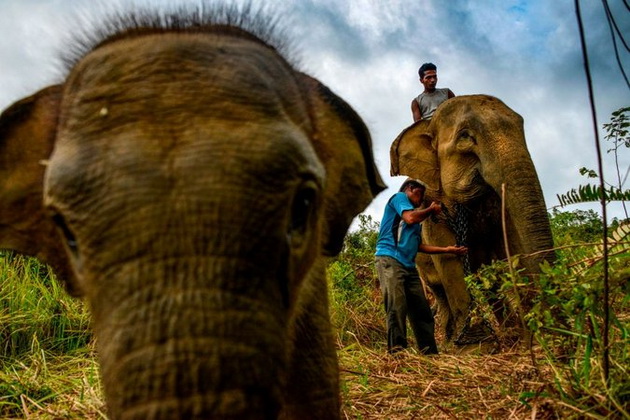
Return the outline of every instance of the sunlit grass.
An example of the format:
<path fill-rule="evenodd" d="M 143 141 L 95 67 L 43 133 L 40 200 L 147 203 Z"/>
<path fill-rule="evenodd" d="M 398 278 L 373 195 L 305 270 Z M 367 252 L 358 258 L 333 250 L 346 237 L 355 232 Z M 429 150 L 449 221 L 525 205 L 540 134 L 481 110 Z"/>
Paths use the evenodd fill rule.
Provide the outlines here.
<path fill-rule="evenodd" d="M 95 359 L 89 326 L 89 314 L 83 302 L 68 296 L 48 269 L 36 260 L 3 251 L 0 255 L 0 418 L 104 418 L 97 363 Z"/>
<path fill-rule="evenodd" d="M 554 339 L 540 331 L 532 355 L 522 346 L 491 355 L 473 350 L 466 353 L 425 356 L 417 353 L 412 344 L 408 350 L 395 355 L 387 355 L 384 311 L 371 263 L 373 259 L 370 243 L 355 237 L 357 248 L 330 263 L 328 271 L 332 317 L 340 363 L 342 406 L 342 417 L 355 419 L 468 418 L 623 418 L 628 412 L 630 385 L 628 378 L 629 289 L 615 289 L 616 322 L 611 335 L 612 385 L 607 392 L 598 374 L 600 367 L 598 358 L 587 359 L 584 348 L 576 353 L 572 365 L 548 358 L 556 345 Z M 75 419 L 105 419 L 105 408 L 87 308 L 81 301 L 68 296 L 46 267 L 32 259 L 0 252 L 0 418 Z M 620 254 L 612 262 L 615 274 L 613 284 L 627 284 L 629 257 Z M 563 271 L 566 264 L 552 267 L 557 295 L 565 284 L 575 290 L 576 278 L 568 279 Z"/>
<path fill-rule="evenodd" d="M 90 340 L 89 323 L 89 313 L 81 301 L 69 297 L 45 265 L 40 264 L 37 260 L 4 252 L 0 256 L 0 357 L 10 357 L 33 351 L 34 348 L 40 347 L 50 351 L 64 353 L 85 347 Z"/>

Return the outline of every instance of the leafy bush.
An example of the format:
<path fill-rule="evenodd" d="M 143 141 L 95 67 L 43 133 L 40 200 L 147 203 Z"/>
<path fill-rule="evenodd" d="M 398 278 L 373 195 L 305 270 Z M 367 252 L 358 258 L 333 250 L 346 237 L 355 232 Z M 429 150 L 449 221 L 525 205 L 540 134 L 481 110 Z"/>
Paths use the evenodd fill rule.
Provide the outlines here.
<path fill-rule="evenodd" d="M 359 215 L 359 226 L 357 230 L 351 232 L 346 236 L 342 252 L 330 263 L 327 269 L 327 275 L 331 292 L 331 316 L 333 324 L 337 332 L 338 344 L 341 348 L 347 346 L 357 341 L 363 345 L 372 346 L 386 344 L 385 321 L 377 278 L 374 267 L 374 255 L 378 234 L 379 224 L 368 215 Z"/>
<path fill-rule="evenodd" d="M 600 216 L 594 210 L 588 210 L 560 211 L 554 208 L 549 216 L 555 246 L 560 246 L 568 244 L 583 243 L 593 243 L 601 240 L 603 229 L 603 224 Z"/>
<path fill-rule="evenodd" d="M 610 306 L 609 357 L 611 361 L 608 384 L 603 378 L 602 356 L 604 352 L 604 341 L 602 333 L 604 322 L 603 287 L 603 269 L 601 247 L 595 244 L 601 242 L 602 222 L 595 212 L 574 211 L 565 213 L 555 212 L 550 215 L 555 244 L 563 246 L 557 249 L 557 261 L 552 265 L 546 262 L 541 266 L 542 274 L 531 280 L 512 273 L 505 261 L 498 261 L 467 278 L 471 293 L 478 304 L 477 311 L 481 316 L 495 321 L 488 302 L 508 295 L 515 284 L 519 294 L 533 297 L 532 306 L 525 315 L 527 325 L 554 372 L 556 389 L 564 401 L 579 412 L 588 412 L 595 416 L 628 416 L 630 405 L 630 338 L 630 256 L 628 241 L 618 234 L 627 230 L 617 229 L 617 241 L 612 243 L 609 261 Z"/>

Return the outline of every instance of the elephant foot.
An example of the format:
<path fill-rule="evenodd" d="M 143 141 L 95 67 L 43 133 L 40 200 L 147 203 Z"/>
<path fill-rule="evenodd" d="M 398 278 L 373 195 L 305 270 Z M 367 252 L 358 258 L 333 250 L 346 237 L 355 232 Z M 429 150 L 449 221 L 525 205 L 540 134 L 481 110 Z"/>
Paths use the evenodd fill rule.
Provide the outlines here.
<path fill-rule="evenodd" d="M 463 355 L 483 355 L 496 354 L 501 352 L 501 346 L 498 341 L 494 340 L 489 340 L 477 343 L 455 346 L 451 352 L 454 354 Z"/>
<path fill-rule="evenodd" d="M 496 342 L 497 340 L 495 332 L 486 320 L 482 320 L 474 325 L 466 324 L 454 341 L 455 344 L 459 346 L 488 342 Z"/>

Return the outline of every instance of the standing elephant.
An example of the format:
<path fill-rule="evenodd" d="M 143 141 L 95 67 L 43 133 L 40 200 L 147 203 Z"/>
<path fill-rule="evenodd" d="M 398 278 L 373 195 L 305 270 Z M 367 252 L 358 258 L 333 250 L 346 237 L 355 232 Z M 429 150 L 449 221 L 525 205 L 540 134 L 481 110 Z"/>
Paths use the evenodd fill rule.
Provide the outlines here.
<path fill-rule="evenodd" d="M 420 179 L 428 185 L 426 201 L 442 201 L 444 210 L 441 215 L 423 224 L 423 240 L 434 245 L 447 245 L 455 242 L 467 244 L 469 251 L 468 259 L 449 255 L 419 255 L 416 261 L 421 275 L 431 288 L 438 302 L 438 319 L 448 340 L 461 344 L 471 339 L 467 323 L 471 300 L 464 281 L 464 276 L 495 260 L 507 258 L 502 223 L 502 186 L 505 186 L 505 216 L 509 253 L 527 255 L 552 248 L 552 237 L 544 199 L 536 171 L 526 146 L 522 118 L 498 99 L 487 95 L 471 95 L 452 98 L 442 104 L 430 122 L 418 122 L 403 131 L 393 143 L 390 151 L 392 175 L 405 175 Z M 551 258 L 550 254 L 544 252 L 520 259 L 526 274 L 537 274 L 541 260 Z M 504 312 L 498 302 L 493 302 L 500 321 Z"/>
<path fill-rule="evenodd" d="M 340 416 L 337 360 L 328 311 L 325 257 L 339 252 L 350 222 L 385 187 L 373 163 L 370 134 L 353 109 L 320 82 L 294 69 L 273 45 L 272 35 L 258 19 L 221 11 L 162 17 L 141 14 L 104 23 L 104 35 L 86 47 L 70 67 L 64 82 L 14 104 L 0 116 L 0 246 L 38 257 L 56 267 L 72 292 L 85 298 L 91 310 L 108 411 L 112 419 L 254 419 L 334 419 Z"/>

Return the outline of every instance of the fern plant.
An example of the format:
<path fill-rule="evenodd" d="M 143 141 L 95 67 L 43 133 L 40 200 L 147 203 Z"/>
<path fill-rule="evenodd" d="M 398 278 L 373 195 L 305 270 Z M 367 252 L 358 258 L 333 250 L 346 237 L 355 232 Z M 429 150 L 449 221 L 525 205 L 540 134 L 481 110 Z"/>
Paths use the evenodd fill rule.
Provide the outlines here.
<path fill-rule="evenodd" d="M 626 219 L 629 217 L 625 202 L 630 200 L 630 189 L 623 190 L 623 187 L 630 173 L 630 167 L 626 170 L 624 175 L 622 176 L 619 159 L 620 151 L 623 147 L 630 148 L 630 107 L 622 107 L 612 113 L 609 123 L 603 124 L 603 128 L 606 132 L 605 139 L 612 143 L 612 147 L 606 151 L 614 154 L 617 183 L 614 185 L 609 183 L 607 188 L 602 188 L 597 185 L 588 184 L 584 185 L 580 185 L 564 194 L 556 194 L 561 207 L 573 204 L 592 202 L 599 202 L 603 198 L 607 201 L 621 201 L 623 206 Z M 580 174 L 592 178 L 598 178 L 596 171 L 583 167 L 580 170 Z"/>

